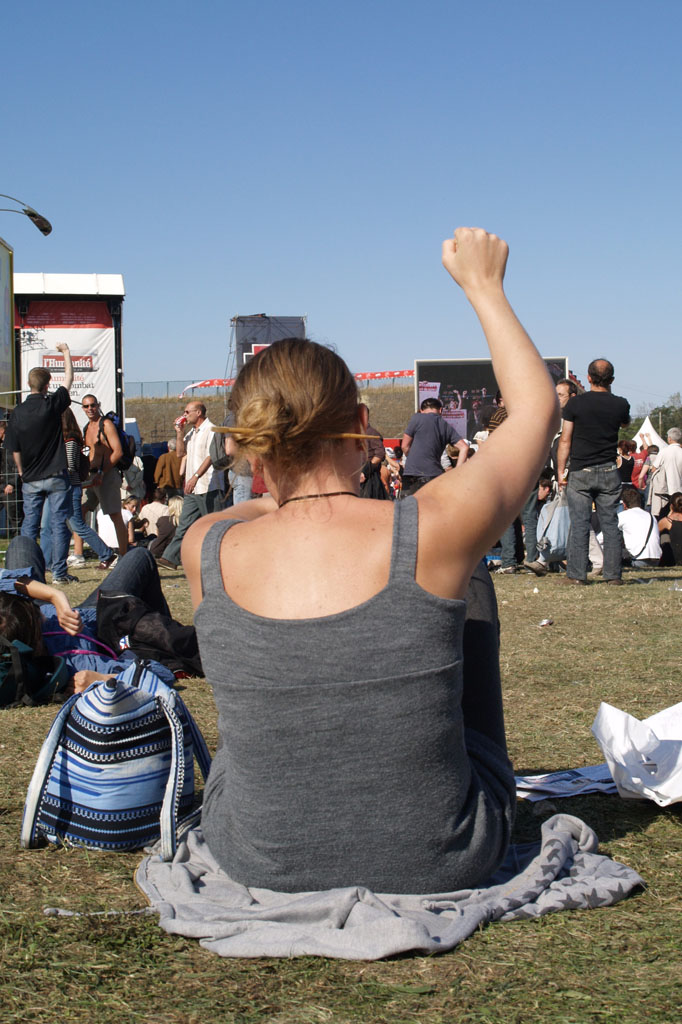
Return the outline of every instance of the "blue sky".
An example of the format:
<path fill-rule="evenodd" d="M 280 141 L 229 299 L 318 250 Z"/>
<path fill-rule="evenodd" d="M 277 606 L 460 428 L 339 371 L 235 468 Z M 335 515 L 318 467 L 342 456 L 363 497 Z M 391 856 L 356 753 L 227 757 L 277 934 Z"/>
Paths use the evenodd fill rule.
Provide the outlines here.
<path fill-rule="evenodd" d="M 310 336 L 334 344 L 355 371 L 410 368 L 415 358 L 479 357 L 488 354 L 474 316 L 440 265 L 440 242 L 459 224 L 481 225 L 505 237 L 511 245 L 506 291 L 543 355 L 569 356 L 571 369 L 584 380 L 588 360 L 602 354 L 616 363 L 616 389 L 634 405 L 659 402 L 682 387 L 680 202 L 682 142 L 680 127 L 682 3 L 603 0 L 409 3 L 398 0 L 237 4 L 230 2 L 120 1 L 115 5 L 25 0 L 3 14 L 5 101 L 0 109 L 3 143 L 0 191 L 20 197 L 51 219 L 55 230 L 46 240 L 27 219 L 0 214 L 0 234 L 14 246 L 17 271 L 123 273 L 127 294 L 124 310 L 125 373 L 130 381 L 222 376 L 226 368 L 230 318 L 237 313 L 307 314 Z"/>

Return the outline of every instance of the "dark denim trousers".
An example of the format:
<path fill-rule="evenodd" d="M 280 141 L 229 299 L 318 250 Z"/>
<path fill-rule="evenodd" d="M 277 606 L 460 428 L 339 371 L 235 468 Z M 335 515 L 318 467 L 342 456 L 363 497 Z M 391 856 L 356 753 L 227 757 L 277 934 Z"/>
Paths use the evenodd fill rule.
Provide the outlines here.
<path fill-rule="evenodd" d="M 70 539 L 70 533 L 67 523 L 67 518 L 71 510 L 71 488 L 66 469 L 62 473 L 40 480 L 23 483 L 24 517 L 21 529 L 21 536 L 35 539 L 39 537 L 43 507 L 47 503 L 49 507 L 49 518 L 51 533 L 51 545 L 50 560 L 54 578 L 63 579 L 67 574 L 66 561 Z"/>
<path fill-rule="evenodd" d="M 603 575 L 605 580 L 620 579 L 622 567 L 622 542 L 617 517 L 621 496 L 622 484 L 615 462 L 568 472 L 567 499 L 570 517 L 570 528 L 567 553 L 567 574 L 569 578 L 585 580 L 587 574 L 590 526 L 593 502 L 598 513 L 603 535 Z"/>
<path fill-rule="evenodd" d="M 181 542 L 188 529 L 196 520 L 221 508 L 219 501 L 219 493 L 216 489 L 203 494 L 185 494 L 183 501 L 183 506 L 173 539 L 164 551 L 163 557 L 176 565 L 180 563 Z"/>
<path fill-rule="evenodd" d="M 82 510 L 82 489 L 80 485 L 72 485 L 71 506 L 67 522 L 70 530 L 75 533 L 94 550 L 100 560 L 107 561 L 112 558 L 114 554 L 112 550 L 92 528 L 88 526 L 83 517 Z"/>
<path fill-rule="evenodd" d="M 102 584 L 96 588 L 79 607 L 96 607 L 99 590 L 112 595 L 127 594 L 136 596 L 144 600 L 151 609 L 169 615 L 170 611 L 162 592 L 158 571 L 155 561 L 146 548 L 132 548 L 118 560 L 117 566 L 103 579 Z M 45 561 L 41 549 L 35 540 L 29 537 L 19 536 L 11 540 L 6 553 L 6 568 L 11 569 L 33 568 L 37 579 L 45 583 Z"/>
<path fill-rule="evenodd" d="M 524 541 L 526 553 L 526 562 L 534 561 L 538 559 L 537 538 L 537 525 L 539 517 L 537 487 L 535 487 L 526 502 L 521 512 L 521 518 L 524 529 Z"/>

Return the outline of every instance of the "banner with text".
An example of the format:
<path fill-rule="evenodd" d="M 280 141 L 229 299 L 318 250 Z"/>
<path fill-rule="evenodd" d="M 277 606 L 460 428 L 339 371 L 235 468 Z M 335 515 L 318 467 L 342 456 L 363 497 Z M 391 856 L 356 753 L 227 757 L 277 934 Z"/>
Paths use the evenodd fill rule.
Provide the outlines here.
<path fill-rule="evenodd" d="M 71 393 L 73 410 L 80 425 L 84 426 L 87 419 L 80 406 L 84 394 L 94 394 L 98 399 L 104 412 L 116 409 L 117 378 L 114 327 L 106 302 L 98 301 L 34 301 L 29 302 L 28 311 L 17 323 L 22 323 L 20 330 L 22 377 L 21 385 L 24 396 L 28 391 L 28 373 L 35 365 L 47 368 L 52 373 L 51 390 L 64 383 L 64 355 L 55 348 L 58 343 L 66 343 L 70 350 L 74 372 Z"/>

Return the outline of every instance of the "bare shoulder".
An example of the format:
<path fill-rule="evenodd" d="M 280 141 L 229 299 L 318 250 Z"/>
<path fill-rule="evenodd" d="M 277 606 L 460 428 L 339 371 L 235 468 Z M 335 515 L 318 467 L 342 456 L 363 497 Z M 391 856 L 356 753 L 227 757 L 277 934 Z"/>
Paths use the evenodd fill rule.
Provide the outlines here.
<path fill-rule="evenodd" d="M 189 528 L 182 542 L 181 555 L 182 563 L 189 583 L 194 605 L 197 606 L 201 599 L 201 551 L 207 534 L 216 523 L 232 521 L 239 521 L 246 522 L 250 517 L 246 515 L 240 515 L 240 505 L 235 508 L 231 508 L 202 517 Z M 242 510 L 252 502 L 242 504 Z"/>
<path fill-rule="evenodd" d="M 112 420 L 107 417 L 102 417 L 99 422 L 101 423 L 103 432 L 109 440 L 115 439 L 118 443 L 118 433 Z"/>

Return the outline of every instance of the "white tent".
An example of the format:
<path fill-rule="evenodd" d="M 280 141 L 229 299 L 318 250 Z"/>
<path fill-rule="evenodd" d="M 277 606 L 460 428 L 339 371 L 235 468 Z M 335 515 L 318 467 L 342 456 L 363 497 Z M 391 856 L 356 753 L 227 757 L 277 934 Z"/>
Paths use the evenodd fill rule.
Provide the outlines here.
<path fill-rule="evenodd" d="M 638 450 L 651 444 L 658 445 L 661 451 L 668 447 L 667 442 L 662 439 L 654 428 L 648 415 L 636 435 L 631 439 L 637 443 Z"/>

